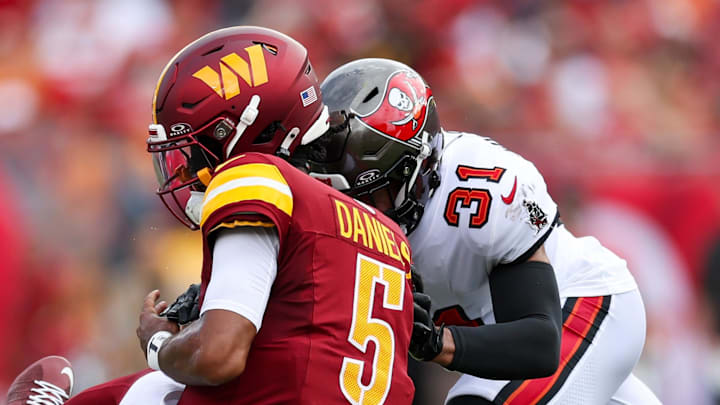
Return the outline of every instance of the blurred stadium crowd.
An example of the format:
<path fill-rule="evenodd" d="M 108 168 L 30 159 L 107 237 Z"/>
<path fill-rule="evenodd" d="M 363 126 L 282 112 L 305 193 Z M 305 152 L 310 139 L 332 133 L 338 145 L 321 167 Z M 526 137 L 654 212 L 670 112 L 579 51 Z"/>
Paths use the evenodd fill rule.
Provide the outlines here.
<path fill-rule="evenodd" d="M 145 362 L 134 335 L 142 296 L 157 286 L 169 300 L 199 278 L 200 238 L 175 222 L 153 192 L 156 186 L 145 144 L 152 92 L 163 65 L 178 49 L 205 32 L 229 25 L 263 25 L 283 31 L 306 45 L 320 77 L 348 60 L 367 56 L 396 58 L 416 68 L 432 86 L 445 128 L 483 133 L 532 160 L 544 174 L 566 223 L 577 234 L 592 234 L 627 259 L 645 298 L 649 324 L 647 345 L 637 372 L 667 404 L 720 404 L 720 46 L 720 2 L 711 0 L 574 1 L 387 0 L 277 0 L 255 1 L 185 0 L 0 0 L 0 299 L 0 393 L 26 364 L 45 354 L 65 354 L 75 363 L 79 389 L 141 368 Z M 439 403 L 455 375 L 430 366 L 418 378 L 418 404 Z"/>

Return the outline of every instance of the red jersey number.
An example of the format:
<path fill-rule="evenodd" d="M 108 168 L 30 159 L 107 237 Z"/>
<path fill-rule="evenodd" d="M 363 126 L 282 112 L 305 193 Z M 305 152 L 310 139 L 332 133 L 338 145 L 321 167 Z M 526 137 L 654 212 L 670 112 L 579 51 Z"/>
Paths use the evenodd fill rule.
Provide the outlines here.
<path fill-rule="evenodd" d="M 487 189 L 456 187 L 448 196 L 444 213 L 444 217 L 447 224 L 455 227 L 459 227 L 459 221 L 458 202 L 460 202 L 460 206 L 464 208 L 470 208 L 473 202 L 477 202 L 477 209 L 469 216 L 468 226 L 472 228 L 479 228 L 485 225 L 487 222 L 492 199 L 490 192 Z M 506 169 L 500 167 L 488 168 L 478 168 L 460 165 L 456 170 L 456 174 L 460 181 L 467 181 L 472 178 L 478 178 L 497 183 L 501 178 Z"/>

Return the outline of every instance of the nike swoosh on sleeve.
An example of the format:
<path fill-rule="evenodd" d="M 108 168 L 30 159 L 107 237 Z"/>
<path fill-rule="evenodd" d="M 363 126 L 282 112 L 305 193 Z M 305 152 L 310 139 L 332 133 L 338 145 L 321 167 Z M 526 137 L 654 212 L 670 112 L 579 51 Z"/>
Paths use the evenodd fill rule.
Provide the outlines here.
<path fill-rule="evenodd" d="M 517 177 L 515 177 L 513 187 L 508 196 L 501 196 L 502 201 L 506 204 L 511 204 L 514 199 L 516 191 L 517 185 Z"/>

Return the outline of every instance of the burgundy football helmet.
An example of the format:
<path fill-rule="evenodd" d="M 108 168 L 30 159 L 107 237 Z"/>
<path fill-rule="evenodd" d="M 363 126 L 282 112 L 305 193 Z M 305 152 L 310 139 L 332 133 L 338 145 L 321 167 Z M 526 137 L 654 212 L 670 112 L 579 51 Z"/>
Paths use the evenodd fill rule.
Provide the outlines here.
<path fill-rule="evenodd" d="M 322 102 L 318 80 L 311 66 L 306 48 L 292 38 L 271 29 L 247 26 L 222 29 L 209 33 L 188 45 L 172 58 L 160 75 L 153 100 L 153 122 L 149 127 L 148 151 L 152 153 L 155 170 L 160 187 L 157 192 L 167 207 L 179 220 L 192 229 L 197 229 L 201 203 L 206 182 L 217 165 L 243 152 L 258 152 L 289 157 L 298 145 L 306 144 L 322 135 L 328 128 L 328 111 Z"/>

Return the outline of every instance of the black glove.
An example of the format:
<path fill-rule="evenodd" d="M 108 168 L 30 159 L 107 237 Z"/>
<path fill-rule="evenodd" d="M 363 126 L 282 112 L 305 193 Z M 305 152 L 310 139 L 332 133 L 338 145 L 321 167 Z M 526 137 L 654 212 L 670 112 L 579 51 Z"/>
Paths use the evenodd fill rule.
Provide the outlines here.
<path fill-rule="evenodd" d="M 431 301 L 429 296 L 423 293 L 417 292 L 413 292 L 414 306 L 414 318 L 413 331 L 409 349 L 410 355 L 417 360 L 428 361 L 433 359 L 442 352 L 444 325 L 439 328 L 436 328 L 430 315 Z"/>
<path fill-rule="evenodd" d="M 167 317 L 170 320 L 182 325 L 189 323 L 199 318 L 200 308 L 198 302 L 200 288 L 200 284 L 191 284 L 186 292 L 177 297 L 174 303 L 172 304 L 164 311 L 159 315 Z"/>
<path fill-rule="evenodd" d="M 411 271 L 412 291 L 415 292 L 424 293 L 424 286 L 422 278 L 418 272 L 417 273 L 416 268 L 414 264 L 411 264 Z"/>

